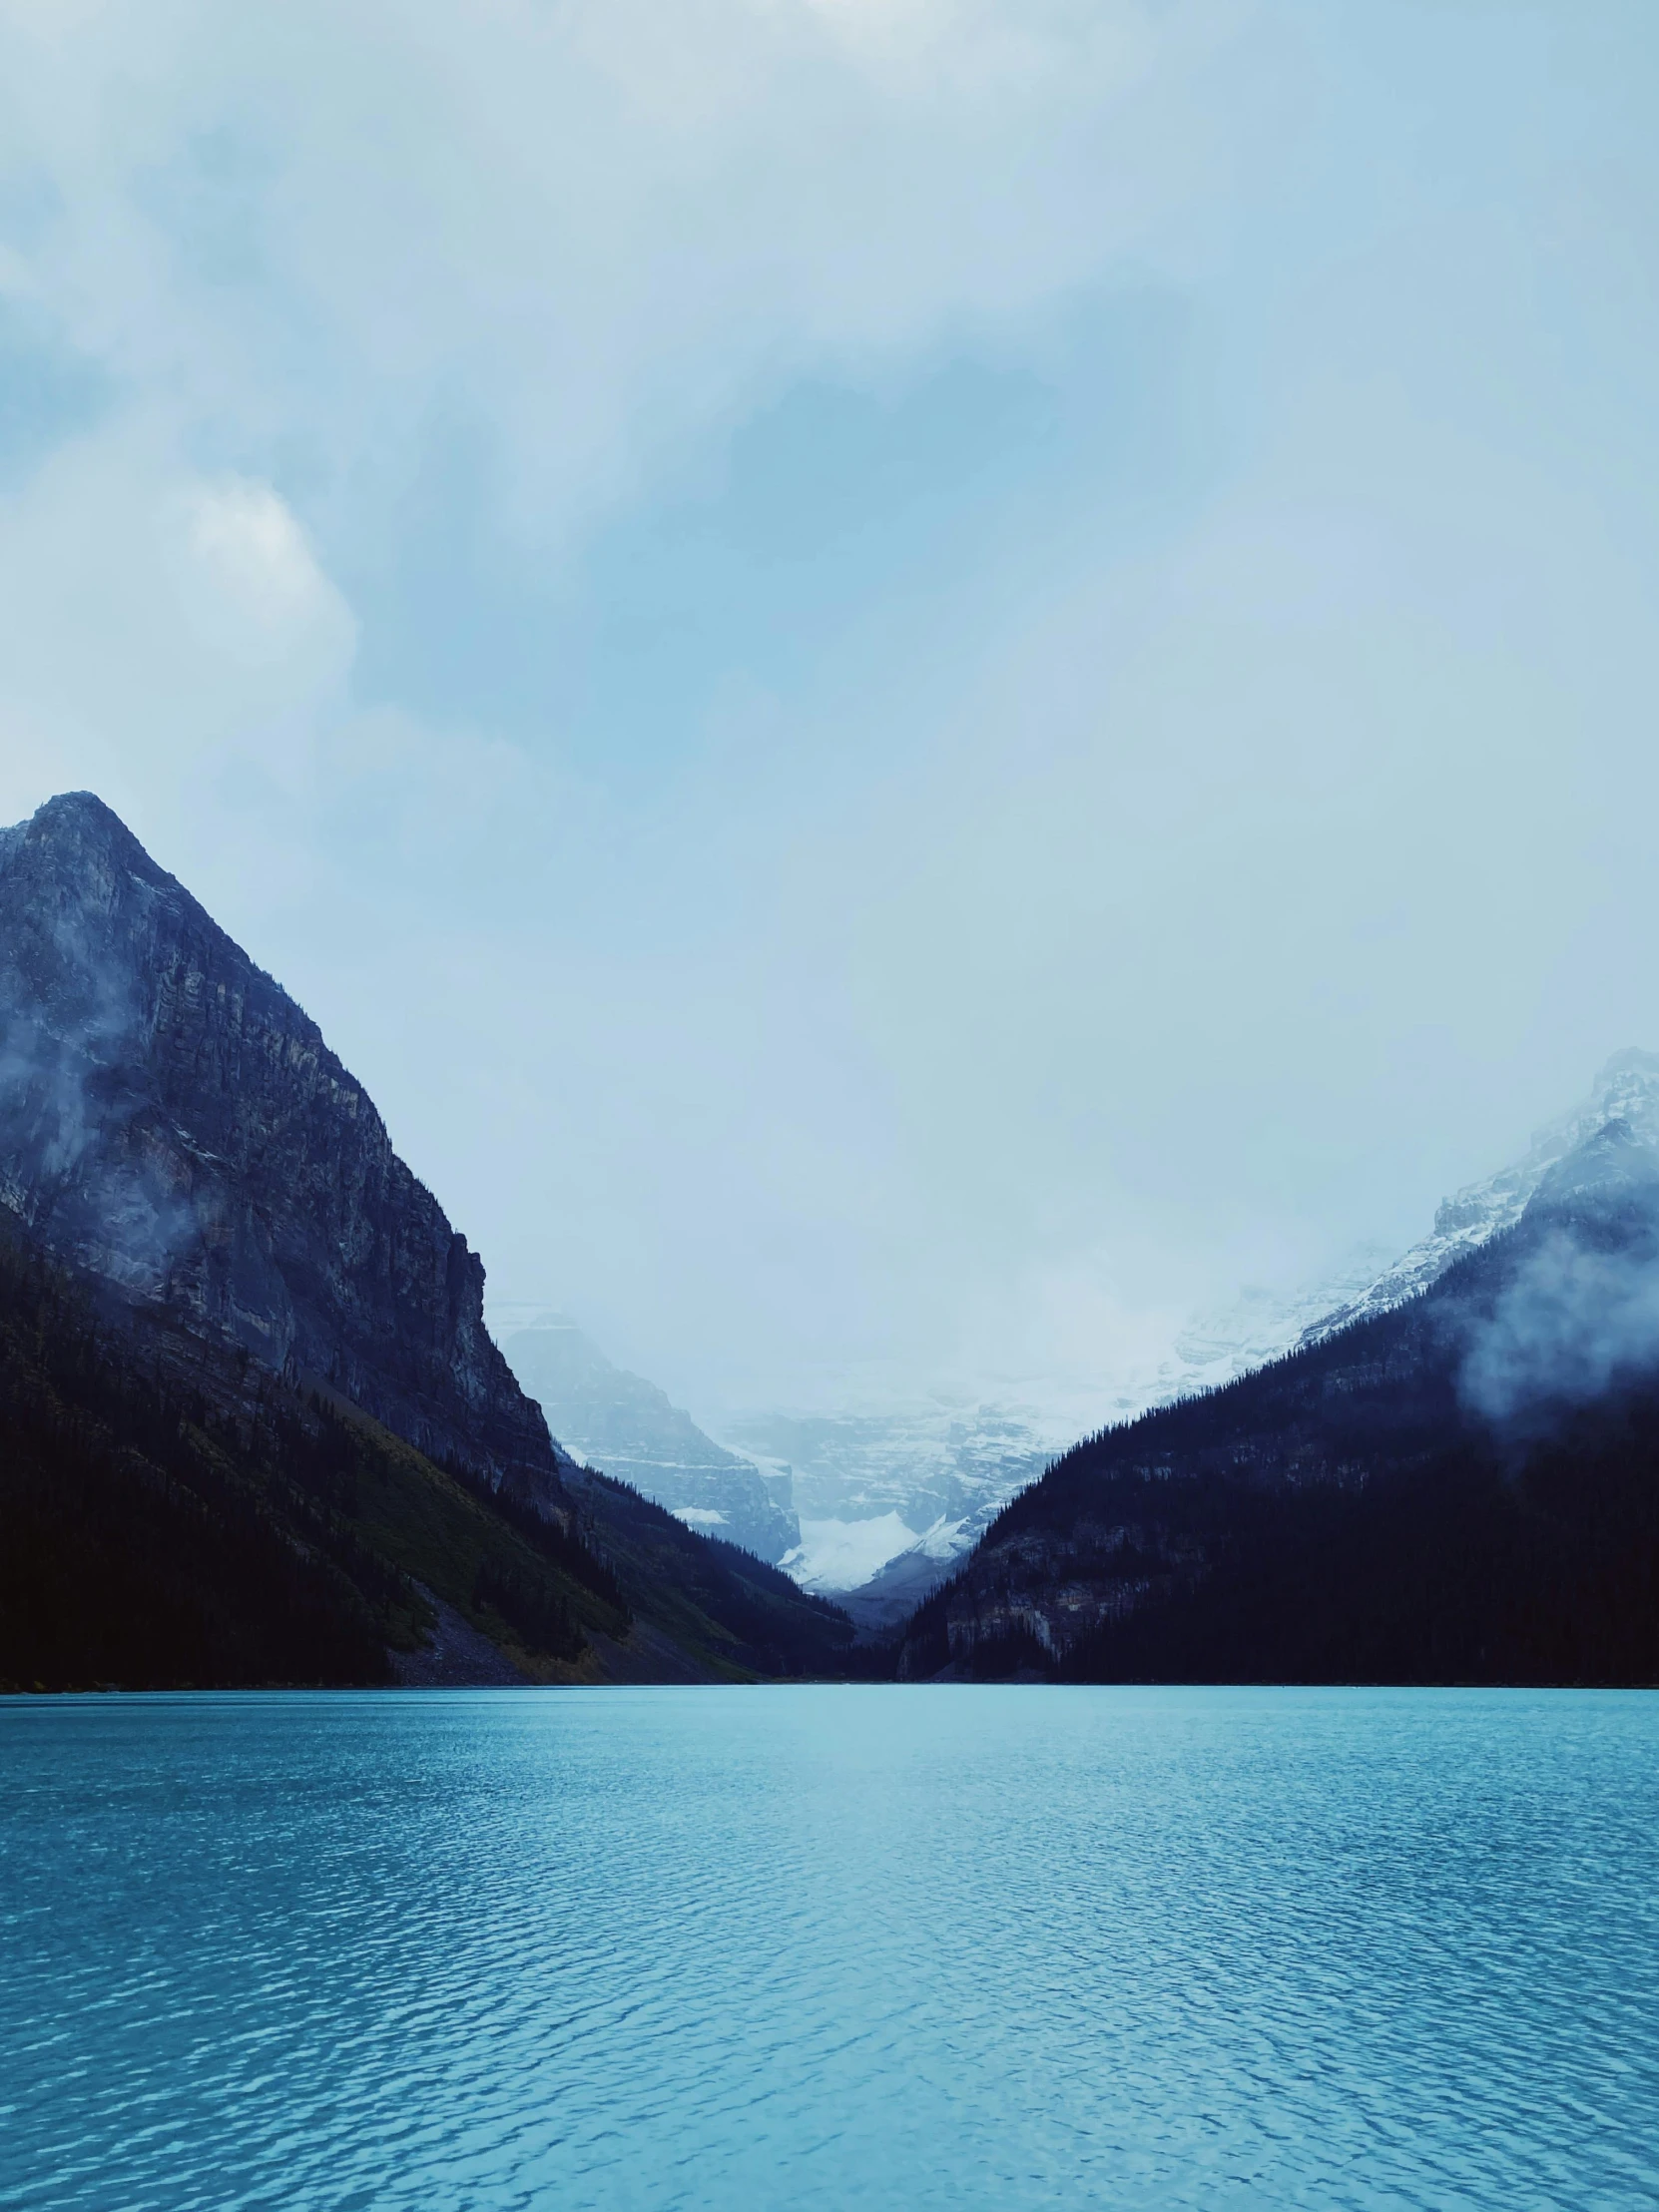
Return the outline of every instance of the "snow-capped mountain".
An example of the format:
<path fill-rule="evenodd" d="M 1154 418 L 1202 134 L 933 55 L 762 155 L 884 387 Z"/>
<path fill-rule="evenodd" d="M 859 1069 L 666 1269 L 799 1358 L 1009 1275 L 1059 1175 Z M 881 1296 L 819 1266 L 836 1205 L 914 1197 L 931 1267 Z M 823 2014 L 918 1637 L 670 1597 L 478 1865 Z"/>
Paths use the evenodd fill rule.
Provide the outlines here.
<path fill-rule="evenodd" d="M 727 1440 L 792 1479 L 802 1542 L 779 1562 L 806 1588 L 832 1595 L 868 1627 L 894 1624 L 966 1555 L 1002 1506 L 1079 1436 L 1231 1380 L 1290 1349 L 1313 1322 L 1376 1281 L 1386 1254 L 1369 1247 L 1334 1277 L 1289 1299 L 1260 1288 L 1247 1288 L 1229 1307 L 1194 1316 L 1162 1362 L 1102 1369 L 1090 1380 L 1037 1378 L 985 1396 L 957 1389 L 898 1404 L 876 1402 L 841 1413 L 767 1411 L 733 1414 L 719 1424 Z"/>
<path fill-rule="evenodd" d="M 1522 1159 L 1444 1199 L 1437 1209 L 1432 1231 L 1348 1301 L 1339 1303 L 1303 1331 L 1297 1342 L 1315 1345 L 1352 1323 L 1394 1308 L 1432 1284 L 1456 1262 L 1517 1223 L 1528 1202 L 1550 1168 L 1612 1122 L 1621 1120 L 1641 1143 L 1659 1146 L 1659 1055 L 1632 1048 L 1615 1055 L 1600 1069 L 1587 1102 L 1536 1132 Z"/>
<path fill-rule="evenodd" d="M 715 1442 L 655 1384 L 614 1365 L 570 1319 L 556 1312 L 491 1306 L 491 1321 L 508 1364 L 524 1389 L 536 1399 L 561 1445 L 586 1463 L 634 1486 L 698 1532 L 726 1539 L 775 1564 L 798 1547 L 801 1538 L 787 1469 L 765 1469 Z"/>
<path fill-rule="evenodd" d="M 1157 1364 L 1113 1370 L 1108 1362 L 1084 1384 L 1031 1383 L 995 1400 L 966 1396 L 841 1416 L 755 1414 L 724 1424 L 734 1440 L 779 1467 L 793 1468 L 802 1525 L 802 1545 L 782 1562 L 805 1586 L 833 1594 L 868 1627 L 894 1625 L 967 1554 L 1002 1505 L 1078 1437 L 1233 1381 L 1304 1344 L 1317 1344 L 1351 1323 L 1395 1307 L 1430 1286 L 1450 1265 L 1516 1222 L 1549 1168 L 1613 1121 L 1623 1121 L 1640 1141 L 1659 1145 L 1659 1055 L 1630 1049 L 1606 1063 L 1584 1104 L 1537 1133 L 1524 1158 L 1441 1202 L 1431 1234 L 1395 1260 L 1378 1247 L 1363 1248 L 1337 1273 L 1294 1295 L 1247 1287 L 1228 1307 L 1194 1315 Z"/>
<path fill-rule="evenodd" d="M 865 1584 L 895 1557 L 912 1551 L 942 1562 L 969 1548 L 1000 1503 L 1037 1475 L 1070 1432 L 1063 1423 L 1044 1419 L 1037 1407 L 934 1395 L 905 1405 L 834 1414 L 766 1412 L 735 1416 L 723 1425 L 732 1441 L 790 1479 L 801 1522 L 801 1544 L 780 1562 L 806 1588 L 835 1594 Z"/>

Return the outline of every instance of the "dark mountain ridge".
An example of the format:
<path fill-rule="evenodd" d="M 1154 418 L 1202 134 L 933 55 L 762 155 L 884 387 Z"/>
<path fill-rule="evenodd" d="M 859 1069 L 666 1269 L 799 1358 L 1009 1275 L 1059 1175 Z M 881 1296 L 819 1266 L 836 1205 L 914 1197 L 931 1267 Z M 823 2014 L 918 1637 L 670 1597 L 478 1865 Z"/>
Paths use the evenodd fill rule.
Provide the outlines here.
<path fill-rule="evenodd" d="M 833 1671 L 850 1624 L 746 1555 L 705 1543 L 646 1501 L 584 1475 L 554 1519 L 462 1467 L 442 1467 L 341 1398 L 295 1387 L 239 1349 L 201 1339 L 164 1311 L 134 1306 L 65 1270 L 14 1230 L 0 1233 L 0 1689 L 624 1680 L 725 1680 Z"/>
<path fill-rule="evenodd" d="M 151 1687 L 261 1682 L 714 1680 L 834 1671 L 851 1624 L 760 1560 L 694 1533 L 665 1510 L 563 1453 L 482 1325 L 483 1266 L 392 1148 L 381 1118 L 309 1020 L 92 796 L 70 794 L 0 836 L 0 1685 Z"/>
<path fill-rule="evenodd" d="M 1615 1122 L 1591 1137 L 1545 1176 L 1517 1225 L 1451 1269 L 1421 1296 L 1228 1384 L 1084 1440 L 1003 1510 L 961 1572 L 911 1616 L 895 1656 L 904 1676 L 1036 1674 L 1067 1679 L 1659 1682 L 1659 1154 Z"/>
<path fill-rule="evenodd" d="M 531 1486 L 554 1476 L 557 1458 L 540 1409 L 523 1393 L 482 1324 L 483 1265 L 393 1148 L 381 1117 L 308 1018 L 92 794 L 55 798 L 0 839 L 0 1200 L 49 1252 L 205 1333 L 243 1347 L 275 1372 L 319 1379 L 425 1450 Z"/>

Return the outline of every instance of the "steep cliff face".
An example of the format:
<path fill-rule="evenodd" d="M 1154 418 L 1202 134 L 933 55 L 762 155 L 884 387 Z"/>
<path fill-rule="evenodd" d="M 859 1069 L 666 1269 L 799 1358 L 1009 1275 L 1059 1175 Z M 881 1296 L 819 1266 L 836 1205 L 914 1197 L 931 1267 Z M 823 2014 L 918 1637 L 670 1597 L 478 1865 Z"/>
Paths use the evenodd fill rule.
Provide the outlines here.
<path fill-rule="evenodd" d="M 108 1282 L 135 1304 L 167 1310 L 204 1336 L 238 1344 L 276 1372 L 323 1381 L 425 1451 L 529 1490 L 555 1488 L 559 1457 L 538 1407 L 525 1396 L 482 1324 L 483 1265 L 397 1154 L 373 1105 L 296 1003 L 246 955 L 95 796 L 75 793 L 49 801 L 29 822 L 0 833 L 0 1200 L 49 1251 Z"/>

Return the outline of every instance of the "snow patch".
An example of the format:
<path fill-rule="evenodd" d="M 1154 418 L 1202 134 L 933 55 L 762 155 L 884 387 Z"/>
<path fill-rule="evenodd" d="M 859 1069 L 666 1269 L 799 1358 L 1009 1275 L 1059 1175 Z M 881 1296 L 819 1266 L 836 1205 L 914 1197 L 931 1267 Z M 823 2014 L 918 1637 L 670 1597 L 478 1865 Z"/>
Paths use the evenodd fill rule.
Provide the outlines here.
<path fill-rule="evenodd" d="M 826 1591 L 850 1590 L 867 1581 L 891 1559 L 917 1542 L 916 1534 L 894 1510 L 878 1516 L 859 1520 L 802 1520 L 802 1544 L 784 1558 L 780 1565 L 805 1589 Z"/>
<path fill-rule="evenodd" d="M 1659 1146 L 1659 1056 L 1633 1048 L 1614 1055 L 1598 1073 L 1588 1102 L 1536 1132 L 1526 1156 L 1482 1181 L 1465 1187 L 1440 1202 L 1432 1231 L 1355 1297 L 1340 1305 L 1302 1333 L 1301 1344 L 1318 1344 L 1354 1322 L 1392 1310 L 1427 1288 L 1458 1261 L 1516 1224 L 1549 1169 L 1613 1122 L 1622 1122 L 1639 1143 Z"/>

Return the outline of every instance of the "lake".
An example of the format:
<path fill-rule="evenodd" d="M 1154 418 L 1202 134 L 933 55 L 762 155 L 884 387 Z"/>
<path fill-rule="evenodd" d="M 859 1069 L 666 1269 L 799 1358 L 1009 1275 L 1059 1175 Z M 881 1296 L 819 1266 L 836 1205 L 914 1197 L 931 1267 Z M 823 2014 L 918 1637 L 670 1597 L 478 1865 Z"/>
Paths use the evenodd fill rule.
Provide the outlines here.
<path fill-rule="evenodd" d="M 1659 2196 L 1659 1696 L 1643 1693 L 829 1687 L 221 1695 L 0 1701 L 0 2204 L 120 2212 L 160 2208 L 734 2208 L 1320 2207 L 1651 2207 Z"/>

